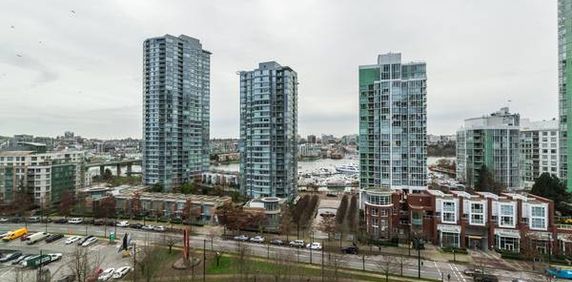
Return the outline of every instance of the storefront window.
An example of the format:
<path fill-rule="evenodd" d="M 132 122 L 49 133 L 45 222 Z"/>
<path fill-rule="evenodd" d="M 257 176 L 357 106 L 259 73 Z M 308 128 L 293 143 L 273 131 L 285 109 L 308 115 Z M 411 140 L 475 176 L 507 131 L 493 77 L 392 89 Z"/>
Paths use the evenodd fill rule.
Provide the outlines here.
<path fill-rule="evenodd" d="M 460 246 L 459 241 L 459 235 L 458 233 L 442 232 L 441 235 L 441 246 L 444 247 L 454 247 L 458 248 Z"/>
<path fill-rule="evenodd" d="M 510 251 L 519 252 L 520 249 L 519 244 L 520 240 L 519 238 L 509 237 L 497 236 L 497 248 L 501 249 L 502 250 Z"/>

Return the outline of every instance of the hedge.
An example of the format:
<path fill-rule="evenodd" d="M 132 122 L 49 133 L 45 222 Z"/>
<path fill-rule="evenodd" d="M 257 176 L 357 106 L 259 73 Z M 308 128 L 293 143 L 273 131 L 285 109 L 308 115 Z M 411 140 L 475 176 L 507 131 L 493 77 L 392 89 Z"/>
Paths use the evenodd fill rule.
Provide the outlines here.
<path fill-rule="evenodd" d="M 468 252 L 466 248 L 447 247 L 442 247 L 441 250 L 445 252 L 452 253 L 454 252 L 460 254 L 468 254 Z"/>

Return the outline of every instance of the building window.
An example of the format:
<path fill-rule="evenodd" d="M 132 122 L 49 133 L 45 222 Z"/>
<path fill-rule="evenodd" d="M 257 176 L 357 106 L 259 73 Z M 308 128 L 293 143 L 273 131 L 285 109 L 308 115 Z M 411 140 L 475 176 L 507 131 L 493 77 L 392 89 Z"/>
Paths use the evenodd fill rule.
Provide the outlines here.
<path fill-rule="evenodd" d="M 452 247 L 459 248 L 459 235 L 458 233 L 442 232 L 441 235 L 441 247 Z"/>
<path fill-rule="evenodd" d="M 507 227 L 514 228 L 515 226 L 515 220 L 514 218 L 515 214 L 514 209 L 514 205 L 512 204 L 500 204 L 499 225 L 501 227 Z"/>
<path fill-rule="evenodd" d="M 422 223 L 423 217 L 422 212 L 413 212 L 412 215 L 412 225 L 414 225 L 418 226 L 422 225 Z"/>
<path fill-rule="evenodd" d="M 390 203 L 390 196 L 371 195 L 368 195 L 368 203 L 372 204 L 373 205 L 389 205 Z"/>
<path fill-rule="evenodd" d="M 531 213 L 531 218 L 530 225 L 531 229 L 542 229 L 542 230 L 546 229 L 546 207 L 544 206 L 531 206 L 530 215 Z"/>
<path fill-rule="evenodd" d="M 507 237 L 497 236 L 497 247 L 501 250 L 503 250 L 515 252 L 519 252 L 520 248 L 519 243 L 520 239 L 519 238 Z"/>
<path fill-rule="evenodd" d="M 484 204 L 482 203 L 471 203 L 470 218 L 470 224 L 481 225 L 485 224 L 484 223 Z"/>
<path fill-rule="evenodd" d="M 453 201 L 443 201 L 442 204 L 442 216 L 441 221 L 445 223 L 451 223 L 455 224 L 457 220 L 456 219 L 456 209 L 455 202 Z"/>

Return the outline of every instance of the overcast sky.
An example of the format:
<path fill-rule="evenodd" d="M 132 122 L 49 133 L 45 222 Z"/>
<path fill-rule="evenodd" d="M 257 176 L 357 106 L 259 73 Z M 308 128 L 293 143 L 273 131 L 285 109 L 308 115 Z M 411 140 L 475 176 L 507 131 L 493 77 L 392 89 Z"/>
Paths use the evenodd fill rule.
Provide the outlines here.
<path fill-rule="evenodd" d="M 464 119 L 492 112 L 510 103 L 511 110 L 531 119 L 550 119 L 557 116 L 557 37 L 556 0 L 517 0 L 397 1 L 393 0 L 349 1 L 316 0 L 286 1 L 193 1 L 99 0 L 85 1 L 3 0 L 0 15 L 0 136 L 25 133 L 43 136 L 62 135 L 66 129 L 86 137 L 141 137 L 142 127 L 142 43 L 144 39 L 167 34 L 183 34 L 200 39 L 205 49 L 211 51 L 211 137 L 237 137 L 239 133 L 239 83 L 236 71 L 256 68 L 259 62 L 275 60 L 296 70 L 299 76 L 299 131 L 300 135 L 330 133 L 337 135 L 358 133 L 358 100 L 357 71 L 359 65 L 375 63 L 378 53 L 401 52 L 403 60 L 427 61 L 428 83 L 428 133 L 452 135 Z"/>

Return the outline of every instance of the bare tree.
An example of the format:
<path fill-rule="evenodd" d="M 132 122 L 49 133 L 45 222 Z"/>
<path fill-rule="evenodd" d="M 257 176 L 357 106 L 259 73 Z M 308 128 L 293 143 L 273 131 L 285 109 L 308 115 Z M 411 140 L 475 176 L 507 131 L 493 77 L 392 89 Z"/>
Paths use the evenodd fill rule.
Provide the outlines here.
<path fill-rule="evenodd" d="M 211 247 L 211 251 L 213 251 L 213 247 L 214 239 L 215 238 L 220 235 L 217 228 L 213 227 L 212 226 L 208 232 L 207 237 L 209 238 Z"/>
<path fill-rule="evenodd" d="M 156 278 L 159 273 L 161 269 L 161 264 L 157 262 L 164 261 L 164 254 L 161 249 L 160 246 L 146 242 L 141 248 L 137 249 L 137 260 L 135 261 L 137 269 L 134 271 L 139 271 L 143 277 L 144 280 L 148 282 L 152 281 Z"/>
<path fill-rule="evenodd" d="M 292 215 L 291 210 L 287 204 L 286 204 L 284 205 L 283 205 L 280 217 L 280 231 L 282 235 L 286 234 L 286 239 L 288 242 L 290 232 L 293 230 L 294 224 L 292 220 Z"/>
<path fill-rule="evenodd" d="M 163 234 L 163 244 L 169 248 L 169 254 L 173 253 L 172 252 L 172 248 L 176 243 L 180 241 L 180 239 L 172 235 Z"/>
<path fill-rule="evenodd" d="M 329 275 L 326 276 L 330 277 L 328 281 L 337 281 L 341 278 L 340 275 L 341 275 L 340 271 L 339 271 L 341 267 L 346 264 L 346 257 L 343 255 L 335 253 L 332 253 L 328 254 L 328 261 Z"/>
<path fill-rule="evenodd" d="M 401 256 L 395 256 L 395 262 L 399 267 L 400 272 L 400 276 L 404 276 L 403 275 L 404 268 L 407 268 L 411 263 L 411 262 L 407 257 L 399 255 Z"/>
<path fill-rule="evenodd" d="M 336 229 L 336 221 L 335 217 L 328 215 L 327 215 L 323 217 L 318 227 L 319 230 L 327 234 L 328 236 L 328 241 L 332 240 L 331 239 L 331 234 L 335 233 Z"/>
<path fill-rule="evenodd" d="M 62 194 L 61 200 L 59 206 L 59 210 L 60 214 L 66 216 L 64 217 L 68 217 L 71 213 L 73 207 L 75 203 L 74 202 L 74 196 L 72 192 L 70 191 L 64 191 Z"/>
<path fill-rule="evenodd" d="M 275 282 L 276 281 L 290 281 L 292 278 L 292 272 L 294 268 L 292 263 L 294 260 L 293 253 L 288 250 L 279 249 L 275 254 L 274 263 L 275 261 L 276 266 L 273 272 Z"/>
<path fill-rule="evenodd" d="M 240 276 L 236 278 L 240 281 L 249 281 L 249 277 L 251 273 L 251 266 L 252 264 L 248 261 L 251 254 L 251 251 L 248 245 L 237 240 L 237 254 L 236 273 Z"/>
<path fill-rule="evenodd" d="M 393 256 L 385 255 L 381 255 L 376 259 L 374 261 L 376 265 L 385 276 L 386 280 L 384 281 L 389 282 L 389 275 L 396 270 L 397 264 Z"/>
<path fill-rule="evenodd" d="M 72 273 L 75 275 L 77 281 L 81 282 L 85 282 L 93 278 L 97 279 L 97 277 L 93 277 L 98 269 L 100 268 L 101 263 L 103 260 L 99 252 L 89 252 L 89 248 L 84 248 L 80 246 L 76 246 L 69 256 L 70 257 L 70 261 L 67 265 Z"/>

